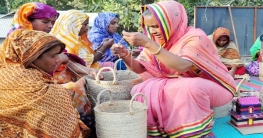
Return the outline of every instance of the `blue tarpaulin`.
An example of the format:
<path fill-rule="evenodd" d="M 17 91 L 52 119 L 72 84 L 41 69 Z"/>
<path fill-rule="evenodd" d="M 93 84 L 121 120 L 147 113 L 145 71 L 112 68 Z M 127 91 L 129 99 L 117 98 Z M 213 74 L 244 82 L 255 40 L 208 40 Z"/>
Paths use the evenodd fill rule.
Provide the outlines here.
<path fill-rule="evenodd" d="M 255 37 L 256 38 L 263 33 L 263 7 L 231 7 L 232 17 L 233 20 L 237 38 L 239 49 L 241 56 L 250 56 L 249 48 L 253 45 L 254 41 Z M 212 34 L 215 29 L 219 27 L 224 27 L 230 29 L 231 33 L 231 38 L 235 43 L 235 39 L 233 29 L 231 22 L 230 13 L 228 7 L 195 7 L 195 21 L 194 23 L 195 27 L 200 28 L 205 31 L 206 34 L 208 35 Z"/>

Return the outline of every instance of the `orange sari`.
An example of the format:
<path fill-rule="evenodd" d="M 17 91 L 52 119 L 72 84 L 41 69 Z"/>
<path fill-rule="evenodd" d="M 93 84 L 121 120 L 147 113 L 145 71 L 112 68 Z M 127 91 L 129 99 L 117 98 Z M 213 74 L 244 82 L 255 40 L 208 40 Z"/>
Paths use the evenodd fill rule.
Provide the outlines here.
<path fill-rule="evenodd" d="M 22 30 L 19 29 L 11 33 L 3 43 L 3 45 L 0 49 L 0 100 L 0 137 L 43 137 L 47 138 L 84 137 L 89 134 L 90 130 L 79 119 L 78 111 L 73 106 L 72 101 L 72 97 L 67 90 L 60 85 L 54 83 L 52 77 L 47 73 L 39 69 L 31 63 L 46 50 L 57 45 L 65 45 L 53 36 L 43 32 L 38 31 Z"/>

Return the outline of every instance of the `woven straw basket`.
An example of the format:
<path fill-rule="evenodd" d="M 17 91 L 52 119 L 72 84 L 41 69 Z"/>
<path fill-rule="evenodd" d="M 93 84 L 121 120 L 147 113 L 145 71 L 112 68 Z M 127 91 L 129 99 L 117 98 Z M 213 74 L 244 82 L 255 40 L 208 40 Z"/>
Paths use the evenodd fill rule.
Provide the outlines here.
<path fill-rule="evenodd" d="M 104 67 L 99 70 L 99 71 L 97 75 L 94 81 L 94 79 L 90 77 L 86 77 L 86 85 L 87 85 L 86 89 L 88 97 L 90 100 L 93 107 L 95 106 L 96 102 L 95 98 L 96 98 L 100 91 L 107 89 L 112 91 L 112 95 L 114 100 L 130 100 L 131 98 L 130 92 L 133 86 L 142 82 L 142 81 L 141 77 L 137 74 L 131 71 L 119 72 L 116 73 L 112 68 L 108 67 Z M 101 97 L 100 101 L 107 101 L 109 100 L 108 95 L 104 95 L 106 96 Z M 104 78 L 103 80 L 100 80 L 99 77 L 100 74 L 102 74 Z M 104 70 L 109 70 L 111 71 L 101 72 Z"/>
<path fill-rule="evenodd" d="M 108 90 L 104 90 L 99 93 L 99 94 L 97 98 L 97 103 L 95 108 L 94 109 L 95 113 L 96 125 L 96 129 L 97 137 L 100 138 L 124 138 L 128 137 L 139 138 L 146 138 L 147 134 L 147 100 L 144 94 L 139 94 L 139 93 L 133 96 L 131 100 L 125 100 L 113 101 L 112 98 L 112 92 Z M 106 92 L 110 92 L 110 101 L 106 102 L 100 104 L 100 97 L 102 93 Z M 144 103 L 138 102 L 133 100 L 140 95 L 144 97 Z"/>

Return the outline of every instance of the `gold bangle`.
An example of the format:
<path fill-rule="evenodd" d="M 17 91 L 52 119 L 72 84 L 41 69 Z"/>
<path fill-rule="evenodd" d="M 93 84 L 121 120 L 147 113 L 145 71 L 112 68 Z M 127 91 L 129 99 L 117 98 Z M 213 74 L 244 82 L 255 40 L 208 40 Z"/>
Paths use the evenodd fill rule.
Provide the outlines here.
<path fill-rule="evenodd" d="M 98 52 L 102 54 L 102 57 L 104 55 L 103 52 L 102 52 L 99 50 L 95 51 Z"/>
<path fill-rule="evenodd" d="M 127 58 L 130 54 L 130 52 L 127 52 L 129 53 L 125 56 L 120 58 L 123 58 L 121 59 Z"/>
<path fill-rule="evenodd" d="M 162 48 L 161 45 L 158 50 L 154 53 L 150 53 L 153 55 L 158 55 L 160 52 Z"/>

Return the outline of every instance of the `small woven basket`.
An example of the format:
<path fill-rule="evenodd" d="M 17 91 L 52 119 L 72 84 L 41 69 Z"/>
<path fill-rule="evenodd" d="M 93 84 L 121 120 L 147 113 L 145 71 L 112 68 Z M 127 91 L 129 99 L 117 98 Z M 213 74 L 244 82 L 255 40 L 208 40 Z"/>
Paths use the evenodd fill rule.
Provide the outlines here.
<path fill-rule="evenodd" d="M 139 93 L 133 96 L 131 100 L 125 100 L 113 101 L 112 98 L 112 92 L 108 90 L 104 90 L 98 94 L 96 107 L 94 109 L 95 113 L 96 125 L 96 129 L 97 137 L 100 138 L 123 138 L 127 137 L 140 138 L 146 138 L 147 136 L 147 100 L 145 95 Z M 100 104 L 100 97 L 102 93 L 106 92 L 108 91 L 110 94 L 110 101 L 106 102 Z M 144 103 L 138 102 L 133 100 L 140 95 L 144 97 Z"/>
<path fill-rule="evenodd" d="M 99 70 L 99 71 L 97 75 L 94 81 L 94 79 L 90 77 L 86 77 L 86 90 L 88 97 L 90 100 L 93 107 L 95 106 L 96 102 L 95 98 L 96 98 L 100 91 L 107 89 L 112 91 L 112 96 L 114 100 L 130 100 L 131 98 L 130 92 L 133 86 L 142 82 L 143 81 L 139 75 L 131 71 L 126 71 L 118 72 L 116 73 L 113 68 L 108 67 L 104 67 Z M 108 95 L 104 95 L 106 96 L 101 97 L 100 101 L 107 101 L 109 100 Z M 100 74 L 102 74 L 104 78 L 103 80 L 100 80 L 99 77 Z M 104 70 L 109 70 L 111 71 L 101 72 Z M 115 75 L 117 74 L 118 76 Z"/>

